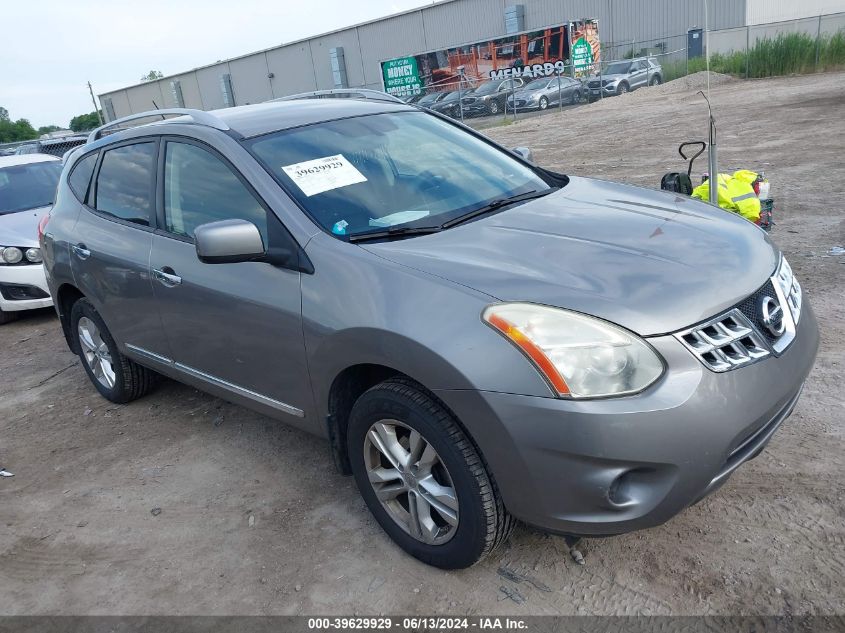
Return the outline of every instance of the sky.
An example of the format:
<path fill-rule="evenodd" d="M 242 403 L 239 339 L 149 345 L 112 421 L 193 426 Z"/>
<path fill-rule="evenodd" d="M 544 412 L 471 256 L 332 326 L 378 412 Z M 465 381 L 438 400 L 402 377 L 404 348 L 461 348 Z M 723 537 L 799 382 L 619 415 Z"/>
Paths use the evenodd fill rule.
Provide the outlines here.
<path fill-rule="evenodd" d="M 5 0 L 0 3 L 0 104 L 7 109 L 12 119 L 27 118 L 35 128 L 47 125 L 66 127 L 73 116 L 95 110 L 86 83 L 91 80 L 95 95 L 138 83 L 151 69 L 161 71 L 165 76 L 402 11 L 432 3 L 428 0 L 249 0 L 146 0 L 142 2 L 118 0 Z"/>

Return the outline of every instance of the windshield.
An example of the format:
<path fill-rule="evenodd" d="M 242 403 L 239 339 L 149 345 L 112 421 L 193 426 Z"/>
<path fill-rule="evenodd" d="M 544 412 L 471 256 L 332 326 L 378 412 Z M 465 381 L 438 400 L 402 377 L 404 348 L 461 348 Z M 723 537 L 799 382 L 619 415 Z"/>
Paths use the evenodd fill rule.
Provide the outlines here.
<path fill-rule="evenodd" d="M 534 90 L 543 89 L 547 87 L 549 83 L 549 79 L 536 79 L 527 84 L 524 89 L 527 90 Z"/>
<path fill-rule="evenodd" d="M 436 226 L 485 206 L 493 200 L 529 192 L 550 190 L 550 186 L 531 169 L 508 154 L 449 123 L 421 111 L 378 114 L 325 122 L 282 131 L 254 139 L 247 144 L 265 167 L 323 229 L 340 236 L 350 236 L 401 225 Z"/>
<path fill-rule="evenodd" d="M 606 69 L 604 74 L 627 74 L 629 71 L 632 62 L 615 62 L 608 65 Z"/>
<path fill-rule="evenodd" d="M 54 202 L 58 180 L 62 170 L 62 161 L 51 161 L 17 165 L 0 168 L 0 214 L 7 214 L 50 205 Z"/>

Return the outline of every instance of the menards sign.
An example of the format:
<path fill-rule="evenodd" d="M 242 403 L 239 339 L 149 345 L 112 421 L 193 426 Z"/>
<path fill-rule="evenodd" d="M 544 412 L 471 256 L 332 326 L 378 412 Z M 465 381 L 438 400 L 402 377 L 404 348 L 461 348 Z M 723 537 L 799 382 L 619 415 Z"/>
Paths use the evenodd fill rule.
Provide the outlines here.
<path fill-rule="evenodd" d="M 489 77 L 491 80 L 522 77 L 523 78 L 535 78 L 549 76 L 564 73 L 566 67 L 564 61 L 558 60 L 553 63 L 549 62 L 541 64 L 533 64 L 529 66 L 515 67 L 506 68 L 489 71 Z"/>
<path fill-rule="evenodd" d="M 594 71 L 601 55 L 597 19 L 584 19 L 450 48 L 397 58 L 381 62 L 382 80 L 386 92 L 399 96 L 418 94 L 426 90 L 453 90 L 460 86 L 475 85 L 484 81 L 516 77 L 529 79 L 552 76 L 563 73 L 581 76 Z"/>

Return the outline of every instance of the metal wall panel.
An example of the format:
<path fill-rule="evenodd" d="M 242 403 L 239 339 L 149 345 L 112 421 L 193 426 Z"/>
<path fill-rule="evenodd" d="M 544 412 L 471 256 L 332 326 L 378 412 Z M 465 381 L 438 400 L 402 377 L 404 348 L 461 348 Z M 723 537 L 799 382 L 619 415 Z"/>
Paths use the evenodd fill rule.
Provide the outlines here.
<path fill-rule="evenodd" d="M 234 95 L 235 105 L 242 105 L 263 102 L 273 98 L 270 81 L 268 77 L 268 64 L 264 52 L 228 61 Z"/>
<path fill-rule="evenodd" d="M 746 15 L 747 24 L 754 25 L 780 21 L 812 17 L 845 11 L 845 2 L 841 0 L 803 0 L 799 2 L 795 0 L 747 0 Z"/>
<path fill-rule="evenodd" d="M 170 77 L 166 81 L 169 86 L 170 81 L 179 81 L 184 102 L 184 107 L 203 109 L 204 105 L 201 98 L 196 72 L 192 72 L 181 75 Z M 167 90 L 164 95 L 166 107 L 178 107 L 173 98 L 172 91 Z"/>
<path fill-rule="evenodd" d="M 364 82 L 364 73 L 361 62 L 361 57 L 357 32 L 355 28 L 315 38 L 310 41 L 311 52 L 314 60 L 314 72 L 319 89 L 329 89 L 334 87 L 330 63 L 330 48 L 342 47 L 346 65 L 347 80 L 350 87 L 361 87 Z"/>
<path fill-rule="evenodd" d="M 609 7 L 612 0 L 522 0 L 525 5 L 525 26 L 526 30 L 561 24 L 573 20 L 584 18 L 599 18 L 599 37 L 604 38 L 603 30 L 610 27 L 609 21 L 610 15 Z"/>
<path fill-rule="evenodd" d="M 156 105 L 162 109 L 164 102 L 164 95 L 163 91 L 169 91 L 169 84 L 168 80 L 162 80 L 160 81 L 152 81 L 144 83 L 127 90 L 127 94 L 132 113 L 147 111 L 156 109 Z"/>
<path fill-rule="evenodd" d="M 411 53 L 423 52 L 427 50 L 425 29 L 421 11 L 415 11 L 357 27 L 364 67 L 364 84 L 381 87 L 381 71 L 379 62 Z M 446 6 L 452 6 L 459 3 L 453 2 Z"/>
<path fill-rule="evenodd" d="M 410 52 L 422 52 L 426 50 L 437 50 L 457 45 L 505 35 L 505 6 L 513 4 L 512 0 L 461 0 L 453 2 L 433 5 L 421 9 L 425 39 L 425 49 Z"/>
<path fill-rule="evenodd" d="M 134 113 L 135 111 L 131 108 L 128 97 L 127 90 L 120 90 L 108 94 L 107 96 L 111 98 L 113 107 L 114 108 L 115 118 L 120 118 Z M 104 110 L 104 115 L 106 114 Z"/>
<path fill-rule="evenodd" d="M 303 42 L 266 51 L 267 66 L 274 76 L 271 80 L 272 90 L 274 98 L 296 93 L 314 90 L 318 88 L 315 76 L 315 60 L 312 60 L 311 50 L 308 42 Z"/>
<path fill-rule="evenodd" d="M 211 110 L 225 107 L 223 96 L 220 86 L 220 78 L 222 74 L 229 72 L 228 63 L 225 62 L 194 71 L 197 81 L 204 110 Z"/>

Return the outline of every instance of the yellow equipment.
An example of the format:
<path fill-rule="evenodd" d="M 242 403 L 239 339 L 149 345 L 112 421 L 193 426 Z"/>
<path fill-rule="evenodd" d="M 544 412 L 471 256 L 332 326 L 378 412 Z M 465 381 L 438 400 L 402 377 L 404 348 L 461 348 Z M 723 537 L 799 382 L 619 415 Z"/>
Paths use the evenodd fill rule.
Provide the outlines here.
<path fill-rule="evenodd" d="M 718 174 L 718 205 L 722 208 L 740 215 L 751 222 L 759 223 L 761 207 L 760 200 L 752 185 L 758 179 L 758 174 L 749 170 L 739 170 L 732 175 L 726 174 Z M 710 179 L 693 189 L 691 196 L 704 201 L 709 201 L 710 184 L 711 180 Z"/>

